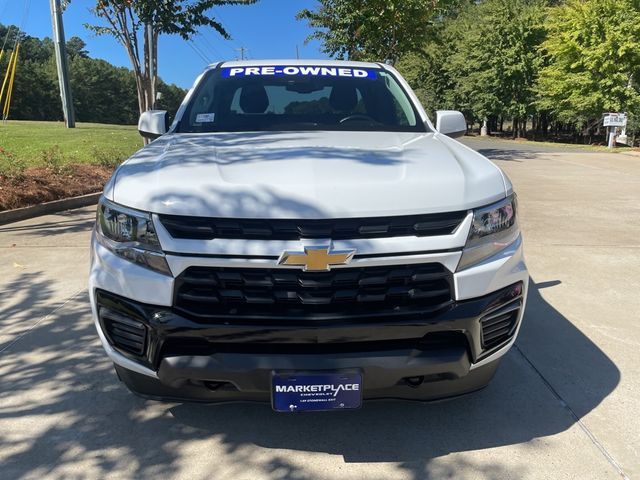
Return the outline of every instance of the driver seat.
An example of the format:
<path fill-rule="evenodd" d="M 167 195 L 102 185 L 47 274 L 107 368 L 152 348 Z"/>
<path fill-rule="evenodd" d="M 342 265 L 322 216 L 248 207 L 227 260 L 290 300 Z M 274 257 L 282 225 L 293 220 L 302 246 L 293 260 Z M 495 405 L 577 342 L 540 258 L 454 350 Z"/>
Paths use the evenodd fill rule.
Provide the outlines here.
<path fill-rule="evenodd" d="M 342 113 L 349 113 L 353 112 L 357 105 L 358 101 L 357 91 L 354 86 L 346 84 L 338 84 L 333 86 L 329 98 L 330 105 L 333 110 Z"/>

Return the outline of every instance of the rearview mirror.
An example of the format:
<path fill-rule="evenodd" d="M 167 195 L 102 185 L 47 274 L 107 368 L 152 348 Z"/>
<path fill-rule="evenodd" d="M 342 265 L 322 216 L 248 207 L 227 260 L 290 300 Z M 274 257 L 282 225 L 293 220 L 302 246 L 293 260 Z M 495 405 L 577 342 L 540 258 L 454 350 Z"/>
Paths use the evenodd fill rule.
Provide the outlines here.
<path fill-rule="evenodd" d="M 452 110 L 440 110 L 436 112 L 436 130 L 440 133 L 455 138 L 461 137 L 465 135 L 467 127 L 465 118 L 461 112 Z"/>
<path fill-rule="evenodd" d="M 168 120 L 167 111 L 161 110 L 151 110 L 142 113 L 139 118 L 138 127 L 139 132 L 144 138 L 155 139 L 166 133 L 168 130 Z"/>

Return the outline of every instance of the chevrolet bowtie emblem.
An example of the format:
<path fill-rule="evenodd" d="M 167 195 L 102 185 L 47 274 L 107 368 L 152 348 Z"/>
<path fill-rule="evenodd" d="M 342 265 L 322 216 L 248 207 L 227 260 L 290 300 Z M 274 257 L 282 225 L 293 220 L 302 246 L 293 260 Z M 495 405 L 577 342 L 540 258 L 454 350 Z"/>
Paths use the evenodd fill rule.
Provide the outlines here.
<path fill-rule="evenodd" d="M 299 266 L 303 267 L 303 271 L 329 271 L 332 266 L 348 264 L 352 259 L 356 251 L 355 249 L 349 250 L 332 250 L 330 246 L 324 246 L 320 247 L 312 246 L 305 246 L 303 252 L 293 251 L 285 251 L 280 257 L 278 261 L 278 265 L 282 265 Z"/>

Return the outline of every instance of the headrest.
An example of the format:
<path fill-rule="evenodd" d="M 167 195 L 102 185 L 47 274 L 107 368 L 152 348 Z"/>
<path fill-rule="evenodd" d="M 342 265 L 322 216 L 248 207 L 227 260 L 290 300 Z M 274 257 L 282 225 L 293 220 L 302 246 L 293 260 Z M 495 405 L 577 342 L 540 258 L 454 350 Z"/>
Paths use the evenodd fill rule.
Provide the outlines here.
<path fill-rule="evenodd" d="M 243 86 L 239 101 L 241 109 L 244 113 L 255 114 L 265 113 L 269 105 L 268 97 L 265 89 L 262 85 L 254 84 Z"/>
<path fill-rule="evenodd" d="M 349 85 L 342 85 L 338 84 L 338 85 L 333 86 L 329 99 L 331 107 L 335 110 L 345 112 L 350 112 L 354 110 L 358 101 L 356 88 Z"/>

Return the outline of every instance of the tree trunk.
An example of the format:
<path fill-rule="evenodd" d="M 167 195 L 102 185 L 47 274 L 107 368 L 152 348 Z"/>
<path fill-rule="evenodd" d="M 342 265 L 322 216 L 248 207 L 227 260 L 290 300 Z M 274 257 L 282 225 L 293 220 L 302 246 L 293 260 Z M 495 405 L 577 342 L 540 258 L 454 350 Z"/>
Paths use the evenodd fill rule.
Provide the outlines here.
<path fill-rule="evenodd" d="M 144 72 L 143 76 L 144 94 L 144 111 L 150 110 L 154 109 L 156 98 L 157 72 L 157 47 L 158 33 L 152 30 L 152 26 L 145 23 L 144 30 Z"/>
<path fill-rule="evenodd" d="M 518 118 L 514 117 L 512 121 L 512 138 L 515 139 L 518 137 L 518 124 L 519 126 Z"/>
<path fill-rule="evenodd" d="M 150 58 L 149 29 L 149 25 L 145 23 L 144 27 L 143 40 L 143 48 L 144 70 L 143 74 L 144 96 L 144 101 L 145 111 L 150 110 L 151 100 L 151 86 L 150 63 Z"/>
<path fill-rule="evenodd" d="M 491 135 L 491 133 L 496 131 L 497 129 L 497 117 L 494 115 L 490 116 L 489 115 L 488 130 L 488 134 Z"/>
<path fill-rule="evenodd" d="M 153 27 L 146 23 L 144 27 L 143 48 L 144 71 L 140 68 L 135 72 L 138 89 L 138 101 L 141 114 L 154 108 L 156 97 L 157 71 L 157 50 L 158 32 L 151 30 Z M 145 137 L 143 143 L 148 144 L 150 140 Z"/>
<path fill-rule="evenodd" d="M 532 118 L 532 125 L 531 130 L 533 134 L 534 140 L 536 137 L 536 135 L 540 132 L 538 131 L 539 125 L 539 118 L 537 115 L 533 115 Z"/>
<path fill-rule="evenodd" d="M 157 94 L 158 65 L 158 44 L 159 32 L 154 30 L 153 35 L 153 40 L 154 44 L 153 49 L 154 57 L 153 61 L 154 69 L 152 79 L 153 77 L 153 87 L 154 99 L 153 104 L 155 105 Z"/>

